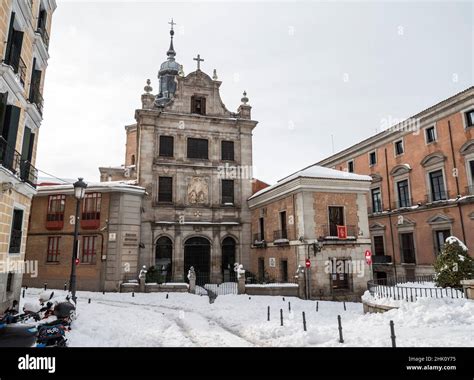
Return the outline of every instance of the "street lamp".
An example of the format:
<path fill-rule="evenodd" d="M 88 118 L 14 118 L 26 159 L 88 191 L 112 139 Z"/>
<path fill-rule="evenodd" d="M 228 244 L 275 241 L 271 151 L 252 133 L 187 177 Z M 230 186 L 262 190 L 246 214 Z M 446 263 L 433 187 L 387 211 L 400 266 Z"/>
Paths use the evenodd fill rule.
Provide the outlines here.
<path fill-rule="evenodd" d="M 78 178 L 78 181 L 73 184 L 74 190 L 74 195 L 76 199 L 75 227 L 74 230 L 74 239 L 71 269 L 70 282 L 70 286 L 69 290 L 71 293 L 73 302 L 76 303 L 76 261 L 78 256 L 79 236 L 80 209 L 81 200 L 85 197 L 85 193 L 87 185 L 83 180 L 83 178 Z"/>

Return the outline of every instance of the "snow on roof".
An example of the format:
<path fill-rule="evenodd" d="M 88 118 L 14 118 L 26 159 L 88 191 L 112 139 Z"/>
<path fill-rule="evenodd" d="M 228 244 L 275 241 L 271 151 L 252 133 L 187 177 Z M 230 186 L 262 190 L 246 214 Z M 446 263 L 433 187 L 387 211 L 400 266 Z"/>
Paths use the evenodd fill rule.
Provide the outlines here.
<path fill-rule="evenodd" d="M 373 178 L 367 175 L 361 175 L 333 169 L 315 165 L 312 166 L 308 167 L 280 180 L 275 184 L 271 186 L 265 188 L 252 195 L 249 199 L 251 199 L 266 192 L 278 187 L 295 179 L 303 177 L 309 178 L 332 179 L 342 180 L 359 181 L 364 181 L 371 182 Z"/>
<path fill-rule="evenodd" d="M 109 189 L 113 188 L 118 190 L 119 189 L 128 189 L 145 190 L 144 188 L 137 185 L 135 180 L 129 180 L 127 181 L 118 181 L 96 182 L 87 182 L 87 188 L 93 188 L 95 189 L 100 188 Z M 63 184 L 61 185 L 51 185 L 39 186 L 38 189 L 39 193 L 43 192 L 63 190 L 73 190 L 73 184 Z"/>

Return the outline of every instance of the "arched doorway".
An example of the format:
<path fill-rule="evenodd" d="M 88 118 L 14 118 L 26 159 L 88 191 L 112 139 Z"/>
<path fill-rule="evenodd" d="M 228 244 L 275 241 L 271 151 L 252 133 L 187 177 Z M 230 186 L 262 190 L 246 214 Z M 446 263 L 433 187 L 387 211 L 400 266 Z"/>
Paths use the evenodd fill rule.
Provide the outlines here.
<path fill-rule="evenodd" d="M 160 237 L 157 241 L 156 247 L 155 258 L 155 266 L 156 270 L 160 271 L 164 282 L 171 282 L 172 270 L 172 253 L 173 249 L 172 242 L 168 237 Z"/>
<path fill-rule="evenodd" d="M 196 274 L 196 285 L 203 285 L 210 282 L 210 243 L 207 239 L 200 237 L 193 237 L 186 240 L 184 248 L 184 268 L 185 278 L 187 281 L 187 275 L 191 265 L 194 269 Z"/>
<path fill-rule="evenodd" d="M 234 269 L 234 264 L 236 261 L 236 244 L 235 240 L 231 237 L 227 237 L 223 240 L 221 249 L 222 253 L 222 268 L 223 282 L 228 282 L 236 280 Z"/>

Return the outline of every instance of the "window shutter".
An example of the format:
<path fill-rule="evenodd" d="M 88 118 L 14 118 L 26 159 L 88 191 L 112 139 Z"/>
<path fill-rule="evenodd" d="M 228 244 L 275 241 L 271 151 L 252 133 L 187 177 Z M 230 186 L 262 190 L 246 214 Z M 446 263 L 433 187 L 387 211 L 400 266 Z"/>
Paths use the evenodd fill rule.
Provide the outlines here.
<path fill-rule="evenodd" d="M 0 93 L 0 135 L 3 136 L 3 131 L 5 124 L 5 116 L 8 98 L 8 92 L 4 93 Z"/>
<path fill-rule="evenodd" d="M 23 160 L 28 160 L 30 146 L 31 130 L 31 129 L 25 126 L 24 131 L 23 139 L 22 150 L 21 155 Z"/>
<path fill-rule="evenodd" d="M 5 60 L 7 64 L 10 64 L 10 58 L 13 42 L 13 36 L 14 26 L 15 14 L 13 11 L 11 15 L 9 30 L 8 31 L 8 38 L 5 56 Z"/>

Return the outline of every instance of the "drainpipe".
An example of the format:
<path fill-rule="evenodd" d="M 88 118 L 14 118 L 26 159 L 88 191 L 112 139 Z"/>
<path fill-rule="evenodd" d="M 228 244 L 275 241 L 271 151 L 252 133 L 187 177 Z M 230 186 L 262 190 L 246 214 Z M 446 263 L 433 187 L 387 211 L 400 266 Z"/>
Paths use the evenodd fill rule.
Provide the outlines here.
<path fill-rule="evenodd" d="M 386 170 L 386 174 L 387 190 L 388 194 L 389 206 L 390 211 L 388 215 L 389 221 L 389 225 L 391 240 L 392 251 L 393 257 L 393 265 L 394 275 L 397 279 L 396 260 L 395 251 L 394 238 L 392 222 L 391 213 L 391 206 L 392 204 L 391 199 L 391 195 L 390 180 L 388 167 L 387 148 L 384 149 L 384 154 Z"/>
<path fill-rule="evenodd" d="M 453 167 L 455 174 L 456 172 L 455 179 L 456 185 L 457 195 L 460 195 L 460 192 L 458 176 L 454 150 L 453 142 L 452 137 L 452 133 L 450 120 L 448 120 L 448 127 L 450 142 L 451 151 L 453 163 Z M 458 202 L 457 204 L 460 217 L 460 221 L 461 225 L 463 241 L 466 242 L 464 223 L 463 219 L 462 208 L 461 203 Z"/>

